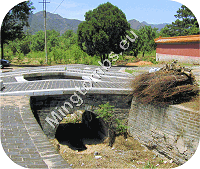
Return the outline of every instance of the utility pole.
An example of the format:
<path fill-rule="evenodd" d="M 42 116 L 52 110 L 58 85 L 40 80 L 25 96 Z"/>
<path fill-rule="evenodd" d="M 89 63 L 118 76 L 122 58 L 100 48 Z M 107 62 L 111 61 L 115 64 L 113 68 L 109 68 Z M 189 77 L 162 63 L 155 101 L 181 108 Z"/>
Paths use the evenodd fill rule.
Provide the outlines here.
<path fill-rule="evenodd" d="M 39 2 L 39 3 L 43 3 L 43 10 L 44 22 L 45 36 L 45 50 L 46 64 L 48 64 L 48 60 L 47 49 L 47 40 L 46 27 L 46 4 L 51 2 L 46 2 L 46 0 L 43 0 L 43 2 Z"/>

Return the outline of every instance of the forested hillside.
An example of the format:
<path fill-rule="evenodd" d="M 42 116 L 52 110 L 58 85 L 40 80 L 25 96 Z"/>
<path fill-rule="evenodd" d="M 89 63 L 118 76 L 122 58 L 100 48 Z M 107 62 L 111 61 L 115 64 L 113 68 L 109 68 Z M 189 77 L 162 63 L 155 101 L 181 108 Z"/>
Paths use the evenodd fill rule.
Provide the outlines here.
<path fill-rule="evenodd" d="M 72 30 L 75 32 L 77 31 L 78 27 L 78 26 L 82 21 L 74 19 L 68 19 L 64 18 L 57 14 L 54 14 L 47 12 L 47 30 L 54 30 L 62 34 L 67 30 Z M 39 31 L 42 30 L 44 31 L 44 20 L 43 13 L 42 11 L 35 14 L 31 14 L 29 18 L 29 23 L 30 27 L 26 27 L 24 30 L 29 32 L 30 34 L 34 34 Z"/>
<path fill-rule="evenodd" d="M 54 30 L 62 34 L 67 30 L 72 30 L 75 32 L 77 32 L 78 26 L 82 21 L 75 19 L 70 19 L 64 18 L 57 14 L 53 14 L 49 12 L 47 12 L 47 30 Z M 24 30 L 29 32 L 30 34 L 34 34 L 40 30 L 43 30 L 44 32 L 44 21 L 43 12 L 41 11 L 35 14 L 31 14 L 29 18 L 29 23 L 30 27 L 26 27 Z M 128 21 L 130 24 L 132 29 L 134 29 L 138 30 L 143 26 L 148 25 L 146 26 L 150 26 L 153 28 L 158 28 L 158 30 L 159 30 L 165 27 L 166 23 L 160 24 L 148 24 L 146 21 L 140 22 L 135 19 L 133 19 Z"/>

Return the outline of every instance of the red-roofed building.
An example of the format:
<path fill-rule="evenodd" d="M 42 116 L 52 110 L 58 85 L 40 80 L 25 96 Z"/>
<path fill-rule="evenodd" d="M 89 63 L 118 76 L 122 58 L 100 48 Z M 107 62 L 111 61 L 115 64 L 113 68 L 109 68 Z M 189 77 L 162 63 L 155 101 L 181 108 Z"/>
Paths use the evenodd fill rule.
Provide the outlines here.
<path fill-rule="evenodd" d="M 188 36 L 167 37 L 160 37 L 154 40 L 157 45 L 156 54 L 156 60 L 159 61 L 167 61 L 178 60 L 178 62 L 192 63 L 196 64 L 200 64 L 200 35 L 190 35 Z"/>

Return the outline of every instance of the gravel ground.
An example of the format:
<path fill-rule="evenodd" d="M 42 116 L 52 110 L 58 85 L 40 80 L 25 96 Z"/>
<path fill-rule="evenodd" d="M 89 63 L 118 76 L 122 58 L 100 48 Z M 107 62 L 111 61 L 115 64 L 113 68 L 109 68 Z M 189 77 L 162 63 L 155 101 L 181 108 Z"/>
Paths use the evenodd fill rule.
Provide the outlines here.
<path fill-rule="evenodd" d="M 131 137 L 125 139 L 121 136 L 116 138 L 116 139 L 114 144 L 112 148 L 107 145 L 109 144 L 105 141 L 101 143 L 95 144 L 95 141 L 90 140 L 91 142 L 90 144 L 86 144 L 87 149 L 83 151 L 74 150 L 70 148 L 64 143 L 60 143 L 55 139 L 50 141 L 59 152 L 64 159 L 69 163 L 72 168 L 146 168 L 174 168 L 178 166 L 177 164 L 161 155 L 155 153 L 151 150 L 148 149 L 136 140 Z"/>

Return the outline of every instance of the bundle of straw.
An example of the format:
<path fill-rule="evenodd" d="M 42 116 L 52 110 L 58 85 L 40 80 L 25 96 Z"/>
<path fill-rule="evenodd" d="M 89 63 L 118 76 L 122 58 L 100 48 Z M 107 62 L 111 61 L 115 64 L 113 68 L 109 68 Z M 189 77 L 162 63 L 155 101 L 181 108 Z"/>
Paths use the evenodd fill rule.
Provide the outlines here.
<path fill-rule="evenodd" d="M 136 99 L 136 101 L 145 103 L 158 102 L 164 102 L 168 103 L 169 102 L 171 103 L 180 102 L 184 100 L 187 100 L 198 94 L 198 90 L 199 90 L 198 86 L 195 81 L 195 78 L 191 72 L 191 70 L 175 65 L 177 64 L 172 63 L 172 65 L 167 65 L 160 70 L 156 72 L 151 73 L 147 73 L 140 75 L 136 76 L 134 80 L 132 81 L 133 95 Z"/>

